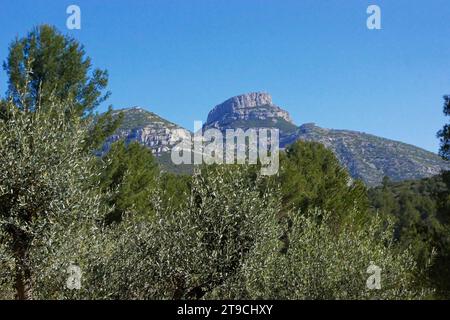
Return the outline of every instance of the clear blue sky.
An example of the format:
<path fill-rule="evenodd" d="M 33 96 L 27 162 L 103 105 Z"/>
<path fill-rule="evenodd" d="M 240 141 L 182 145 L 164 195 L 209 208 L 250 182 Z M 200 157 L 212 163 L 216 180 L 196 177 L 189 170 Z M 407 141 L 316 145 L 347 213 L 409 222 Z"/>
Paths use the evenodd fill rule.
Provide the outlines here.
<path fill-rule="evenodd" d="M 139 105 L 192 130 L 194 120 L 205 120 L 208 112 L 215 105 L 234 95 L 252 91 L 266 91 L 272 94 L 275 103 L 288 110 L 297 124 L 312 122 L 324 127 L 358 130 L 417 145 L 435 152 L 439 145 L 434 133 L 446 122 L 442 112 L 442 95 L 450 92 L 450 2 L 446 0 L 371 0 L 176 0 L 57 0 L 0 0 L 0 60 L 5 60 L 8 45 L 15 36 L 22 36 L 35 25 L 48 22 L 83 43 L 95 66 L 109 70 L 112 95 L 108 103 L 117 108 Z M 382 10 L 382 30 L 372 32 L 366 28 L 366 9 L 369 4 L 378 4 Z M 71 4 L 79 5 L 82 13 L 82 30 L 66 30 L 66 7 Z M 0 72 L 0 93 L 5 93 L 5 73 Z"/>

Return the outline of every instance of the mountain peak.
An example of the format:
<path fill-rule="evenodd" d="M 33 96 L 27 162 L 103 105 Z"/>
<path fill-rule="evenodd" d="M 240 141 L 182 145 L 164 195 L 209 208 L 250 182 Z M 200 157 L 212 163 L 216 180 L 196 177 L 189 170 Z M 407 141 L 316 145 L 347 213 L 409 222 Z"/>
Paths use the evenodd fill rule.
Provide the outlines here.
<path fill-rule="evenodd" d="M 209 112 L 205 128 L 234 128 L 261 127 L 278 127 L 287 131 L 296 129 L 288 112 L 277 106 L 273 103 L 271 95 L 265 92 L 253 92 L 240 95 L 230 98 L 215 107 Z"/>
<path fill-rule="evenodd" d="M 249 93 L 243 94 L 230 98 L 219 105 L 218 107 L 222 106 L 227 106 L 238 109 L 245 108 L 251 108 L 264 105 L 273 105 L 271 95 L 265 92 L 253 92 Z"/>

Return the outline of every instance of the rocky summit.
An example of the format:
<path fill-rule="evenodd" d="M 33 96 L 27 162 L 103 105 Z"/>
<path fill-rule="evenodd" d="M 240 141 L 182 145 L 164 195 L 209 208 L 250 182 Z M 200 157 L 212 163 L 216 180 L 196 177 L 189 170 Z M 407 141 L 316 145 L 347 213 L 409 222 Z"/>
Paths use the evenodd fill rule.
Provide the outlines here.
<path fill-rule="evenodd" d="M 220 130 L 241 128 L 245 130 L 249 128 L 269 128 L 274 127 L 280 129 L 280 135 L 291 133 L 297 129 L 288 112 L 272 103 L 272 98 L 268 93 L 254 92 L 233 97 L 214 107 L 209 113 L 203 129 L 216 128 Z"/>
<path fill-rule="evenodd" d="M 310 123 L 299 126 L 294 124 L 288 112 L 273 103 L 272 98 L 268 93 L 254 92 L 233 97 L 216 106 L 209 113 L 203 129 L 214 128 L 221 130 L 240 128 L 244 130 L 251 128 L 278 128 L 280 132 L 280 144 L 282 149 L 298 140 L 314 141 L 321 143 L 334 152 L 343 166 L 347 168 L 353 178 L 362 180 L 369 186 L 376 186 L 380 184 L 384 176 L 388 176 L 392 181 L 398 181 L 425 178 L 438 174 L 443 170 L 450 170 L 450 164 L 442 159 L 436 154 L 415 146 L 361 132 L 346 130 L 326 129 Z M 141 108 L 134 108 L 115 111 L 116 114 L 124 112 L 124 120 L 121 126 L 114 135 L 110 137 L 104 147 L 105 152 L 112 142 L 123 139 L 127 142 L 137 141 L 151 149 L 165 169 L 187 173 L 170 163 L 170 149 L 184 138 L 191 135 L 189 131 L 152 113 Z"/>

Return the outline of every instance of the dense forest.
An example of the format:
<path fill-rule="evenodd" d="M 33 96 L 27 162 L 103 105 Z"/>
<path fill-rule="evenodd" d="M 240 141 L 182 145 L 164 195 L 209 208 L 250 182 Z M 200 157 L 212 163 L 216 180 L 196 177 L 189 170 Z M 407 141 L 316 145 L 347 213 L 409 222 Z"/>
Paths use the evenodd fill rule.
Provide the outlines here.
<path fill-rule="evenodd" d="M 108 98 L 108 72 L 94 68 L 82 45 L 48 25 L 43 25 L 11 43 L 4 69 L 8 77 L 8 87 L 0 105 L 0 299 L 347 299 L 437 299 L 450 297 L 449 228 L 450 212 L 449 173 L 423 180 L 393 183 L 386 179 L 381 187 L 368 190 L 361 181 L 353 181 L 331 151 L 319 143 L 298 141 L 280 155 L 280 172 L 274 176 L 261 176 L 257 165 L 204 165 L 195 169 L 193 175 L 176 175 L 162 171 L 150 151 L 137 143 L 114 142 L 107 154 L 100 157 L 95 152 L 120 123 L 121 119 L 112 117 L 110 111 L 99 116 L 95 109 Z M 381 288 L 374 290 L 367 289 L 368 267 L 374 264 L 381 269 Z M 67 285 L 73 265 L 80 269 L 80 286 L 75 289 Z M 448 157 L 448 128 L 440 132 L 443 157 Z"/>
<path fill-rule="evenodd" d="M 383 182 L 383 186 L 369 190 L 369 195 L 372 212 L 395 218 L 395 237 L 400 246 L 411 249 L 420 267 L 427 270 L 429 278 L 434 286 L 442 296 L 450 297 L 450 191 L 450 171 L 438 176 L 422 180 L 393 183 L 386 178 Z"/>

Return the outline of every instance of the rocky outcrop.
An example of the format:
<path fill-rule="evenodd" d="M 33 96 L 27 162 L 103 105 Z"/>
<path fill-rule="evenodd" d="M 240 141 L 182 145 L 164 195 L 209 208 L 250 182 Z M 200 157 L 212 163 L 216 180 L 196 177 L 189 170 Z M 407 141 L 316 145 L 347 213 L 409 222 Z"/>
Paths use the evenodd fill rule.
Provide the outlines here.
<path fill-rule="evenodd" d="M 243 129 L 251 127 L 276 127 L 279 125 L 286 127 L 295 127 L 291 118 L 288 112 L 272 103 L 272 98 L 268 93 L 254 92 L 233 97 L 216 106 L 209 112 L 205 128 L 215 128 L 219 129 L 234 128 L 242 127 Z"/>
<path fill-rule="evenodd" d="M 157 156 L 170 151 L 172 147 L 179 143 L 182 139 L 190 138 L 191 133 L 187 130 L 164 119 L 153 113 L 138 107 L 115 111 L 113 116 L 123 113 L 124 117 L 122 125 L 113 135 L 108 138 L 103 148 L 103 153 L 108 150 L 110 144 L 121 139 L 128 143 L 136 141 L 149 148 Z"/>

